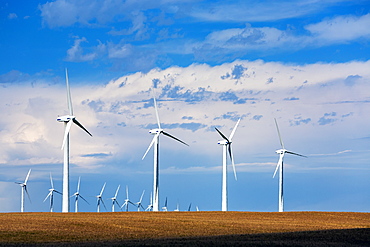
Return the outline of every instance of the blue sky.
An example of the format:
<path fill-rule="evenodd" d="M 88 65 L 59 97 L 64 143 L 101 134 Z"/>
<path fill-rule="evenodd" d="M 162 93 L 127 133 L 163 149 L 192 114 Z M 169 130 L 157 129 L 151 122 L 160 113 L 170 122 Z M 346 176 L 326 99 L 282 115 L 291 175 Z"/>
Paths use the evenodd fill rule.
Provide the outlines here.
<path fill-rule="evenodd" d="M 168 196 L 169 209 L 175 209 L 177 201 L 184 211 L 190 203 L 202 210 L 221 210 L 221 167 L 222 149 L 217 144 L 219 136 L 214 127 L 229 135 L 238 118 L 242 119 L 234 138 L 233 145 L 238 181 L 232 180 L 232 169 L 229 174 L 229 209 L 244 211 L 277 211 L 278 179 L 272 177 L 278 158 L 274 151 L 280 147 L 273 119 L 277 119 L 287 149 L 307 155 L 307 158 L 285 156 L 285 208 L 289 211 L 304 210 L 369 212 L 370 162 L 369 104 L 370 80 L 370 5 L 368 1 L 329 0 L 325 1 L 203 1 L 199 0 L 169 1 L 86 1 L 82 0 L 30 1 L 5 1 L 0 2 L 0 31 L 3 35 L 0 41 L 0 102 L 3 116 L 0 122 L 0 162 L 2 169 L 0 176 L 0 212 L 19 211 L 20 187 L 13 182 L 21 181 L 32 167 L 29 186 L 32 203 L 26 202 L 26 211 L 48 211 L 48 204 L 42 202 L 49 190 L 49 171 L 53 174 L 56 190 L 61 188 L 63 126 L 56 121 L 57 116 L 67 113 L 64 71 L 68 67 L 75 115 L 93 135 L 93 139 L 77 128 L 73 128 L 71 134 L 71 194 L 81 175 L 81 192 L 91 204 L 80 204 L 82 211 L 96 211 L 95 198 L 104 182 L 108 184 L 103 196 L 107 206 L 119 183 L 122 187 L 118 200 L 122 204 L 125 198 L 124 187 L 128 184 L 131 199 L 136 202 L 145 189 L 144 205 L 148 205 L 152 182 L 152 153 L 140 160 L 152 138 L 147 131 L 156 125 L 151 89 L 154 85 L 162 125 L 168 132 L 190 144 L 188 148 L 165 137 L 160 139 L 160 195 L 161 205 Z M 60 200 L 56 194 L 56 211 L 61 211 Z"/>

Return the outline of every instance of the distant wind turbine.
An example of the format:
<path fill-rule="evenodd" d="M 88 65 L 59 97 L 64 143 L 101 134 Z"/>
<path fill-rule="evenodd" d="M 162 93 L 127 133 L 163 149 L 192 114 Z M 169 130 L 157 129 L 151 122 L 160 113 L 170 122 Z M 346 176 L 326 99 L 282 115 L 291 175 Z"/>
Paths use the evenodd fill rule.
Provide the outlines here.
<path fill-rule="evenodd" d="M 54 192 L 58 193 L 58 194 L 62 195 L 62 193 L 54 189 L 54 187 L 51 173 L 50 172 L 50 177 L 51 189 L 50 187 L 49 192 L 47 196 L 45 197 L 44 202 L 48 199 L 46 198 L 50 198 L 50 212 L 53 212 L 53 206 Z"/>
<path fill-rule="evenodd" d="M 179 212 L 180 210 L 179 206 L 179 202 L 177 202 L 177 205 L 175 210 L 173 211 Z"/>
<path fill-rule="evenodd" d="M 173 136 L 166 132 L 161 128 L 158 111 L 155 96 L 153 98 L 158 128 L 154 129 L 152 129 L 148 132 L 153 135 L 155 135 L 154 136 L 148 148 L 142 158 L 143 160 L 153 145 L 154 147 L 154 168 L 153 177 L 154 175 L 153 182 L 153 211 L 158 211 L 159 209 L 159 158 L 158 160 L 159 154 L 159 138 L 160 134 L 162 134 L 171 138 L 183 144 L 188 146 L 188 144 Z"/>
<path fill-rule="evenodd" d="M 274 178 L 279 168 L 279 212 L 284 212 L 284 208 L 283 189 L 283 161 L 285 153 L 303 157 L 308 157 L 297 153 L 286 150 L 284 146 L 276 119 L 274 119 L 278 134 L 281 147 L 281 149 L 275 151 L 278 155 L 279 153 L 279 158 L 273 177 Z"/>
<path fill-rule="evenodd" d="M 150 198 L 150 203 L 146 209 L 144 210 L 147 211 L 152 211 L 153 209 L 153 200 L 152 193 L 151 191 Z"/>
<path fill-rule="evenodd" d="M 78 180 L 77 190 L 71 197 L 75 196 L 75 211 L 77 214 L 78 210 L 78 200 L 81 196 L 81 200 L 82 199 L 88 204 L 89 204 L 85 198 L 79 193 L 80 187 L 80 176 Z"/>
<path fill-rule="evenodd" d="M 121 208 L 126 207 L 126 213 L 128 210 L 128 205 L 131 204 L 135 206 L 135 204 L 129 200 L 128 187 L 127 185 L 126 188 L 126 198 L 124 204 L 122 204 Z"/>
<path fill-rule="evenodd" d="M 110 198 L 112 201 L 112 212 L 115 212 L 115 208 L 114 207 L 116 203 L 118 206 L 119 208 L 120 206 L 117 200 L 117 196 L 120 188 L 120 185 L 118 185 L 116 192 L 114 196 L 115 197 Z"/>
<path fill-rule="evenodd" d="M 165 204 L 163 208 L 162 206 L 162 211 L 167 212 L 168 210 L 167 205 L 168 201 L 166 196 Z"/>
<path fill-rule="evenodd" d="M 145 210 L 143 206 L 142 205 L 142 201 L 145 191 L 144 189 L 140 198 L 139 202 L 135 203 L 137 205 L 137 209 L 139 212 L 141 207 L 144 211 Z"/>
<path fill-rule="evenodd" d="M 26 193 L 31 203 L 31 200 L 27 190 L 27 182 L 29 178 L 31 170 L 32 169 L 30 169 L 26 177 L 24 182 L 22 183 L 18 182 L 14 182 L 20 185 L 21 187 L 21 212 L 24 212 L 24 193 Z"/>
<path fill-rule="evenodd" d="M 107 209 L 102 198 L 102 194 L 103 194 L 106 184 L 105 182 L 104 184 L 101 191 L 99 195 L 96 196 L 97 200 L 97 212 L 100 212 L 100 204 L 101 202 L 106 210 L 107 210 Z"/>
<path fill-rule="evenodd" d="M 65 126 L 64 139 L 63 137 L 62 149 L 64 149 L 64 153 L 63 174 L 63 187 L 62 208 L 62 212 L 69 212 L 69 197 L 70 199 L 69 192 L 69 134 L 72 123 L 74 123 L 81 128 L 88 134 L 92 136 L 90 132 L 79 123 L 73 113 L 72 103 L 68 78 L 68 73 L 66 68 L 66 79 L 67 95 L 67 99 L 69 111 L 69 115 L 62 116 L 57 118 L 57 122 L 63 122 Z"/>
<path fill-rule="evenodd" d="M 230 159 L 231 160 L 234 173 L 235 180 L 237 180 L 236 172 L 235 167 L 233 155 L 231 147 L 232 140 L 235 133 L 237 127 L 241 119 L 239 119 L 236 124 L 229 137 L 228 139 L 221 131 L 216 128 L 215 128 L 218 133 L 220 134 L 223 139 L 217 143 L 223 146 L 223 163 L 222 184 L 222 211 L 227 211 L 228 209 L 227 188 L 227 152 L 229 153 Z"/>

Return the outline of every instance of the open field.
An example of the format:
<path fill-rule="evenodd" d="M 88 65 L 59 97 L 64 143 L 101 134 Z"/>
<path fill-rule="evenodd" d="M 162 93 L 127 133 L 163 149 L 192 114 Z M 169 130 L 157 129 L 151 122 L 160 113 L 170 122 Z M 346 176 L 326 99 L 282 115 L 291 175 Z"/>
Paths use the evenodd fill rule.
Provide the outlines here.
<path fill-rule="evenodd" d="M 321 246 L 335 245 L 350 246 L 370 246 L 370 213 L 307 212 L 287 212 L 283 213 L 247 212 L 118 212 L 116 213 L 6 213 L 0 214 L 0 245 L 60 245 L 81 245 L 85 246 L 104 245 L 110 246 L 115 245 L 133 246 L 138 245 L 197 245 L 201 246 L 230 244 L 235 245 L 244 245 L 251 244 L 255 246 L 264 245 Z"/>

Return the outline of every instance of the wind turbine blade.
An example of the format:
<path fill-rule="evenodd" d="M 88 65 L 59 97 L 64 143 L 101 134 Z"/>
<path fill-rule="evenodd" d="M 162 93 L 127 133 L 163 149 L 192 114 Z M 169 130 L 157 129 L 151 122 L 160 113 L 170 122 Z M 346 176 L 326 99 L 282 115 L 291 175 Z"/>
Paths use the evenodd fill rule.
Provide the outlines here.
<path fill-rule="evenodd" d="M 229 142 L 228 138 L 219 130 L 215 127 L 216 131 L 220 134 L 222 138 Z"/>
<path fill-rule="evenodd" d="M 232 141 L 234 135 L 238 125 L 239 125 L 239 123 L 241 119 L 240 117 L 236 124 L 229 137 L 229 140 Z"/>
<path fill-rule="evenodd" d="M 101 201 L 106 211 L 107 211 L 107 209 L 103 200 L 101 198 Z"/>
<path fill-rule="evenodd" d="M 51 173 L 50 171 L 50 176 L 51 188 L 54 189 L 54 187 Z"/>
<path fill-rule="evenodd" d="M 126 184 L 126 197 L 127 201 L 129 197 L 128 194 L 128 186 Z"/>
<path fill-rule="evenodd" d="M 32 201 L 31 201 L 29 193 L 28 193 L 26 185 L 25 184 L 24 189 L 27 195 L 30 202 L 32 203 Z"/>
<path fill-rule="evenodd" d="M 187 146 L 190 146 L 188 144 L 173 136 L 163 131 L 162 132 L 163 134 L 176 140 L 181 143 L 182 143 Z"/>
<path fill-rule="evenodd" d="M 78 120 L 74 118 L 73 121 L 73 122 L 81 128 L 88 134 L 91 136 L 93 135 L 82 125 L 82 124 L 78 122 Z"/>
<path fill-rule="evenodd" d="M 143 190 L 142 195 L 141 195 L 139 203 L 141 204 L 145 191 L 146 190 Z"/>
<path fill-rule="evenodd" d="M 81 196 L 81 200 L 82 199 L 87 203 L 90 205 L 89 203 L 83 196 L 79 195 L 80 198 Z M 77 198 L 77 197 L 76 196 L 76 198 Z"/>
<path fill-rule="evenodd" d="M 53 191 L 57 193 L 61 195 L 62 195 L 62 193 L 56 190 Z"/>
<path fill-rule="evenodd" d="M 118 207 L 121 207 L 117 201 L 116 199 L 113 204 L 116 203 Z"/>
<path fill-rule="evenodd" d="M 281 147 L 284 149 L 285 149 L 281 136 L 277 122 L 276 118 L 274 118 L 276 127 L 277 129 L 278 134 Z"/>
<path fill-rule="evenodd" d="M 51 194 L 50 203 L 50 211 L 52 211 L 53 205 L 53 194 Z"/>
<path fill-rule="evenodd" d="M 67 94 L 67 98 L 69 111 L 71 116 L 73 116 L 73 112 L 72 103 L 70 91 L 68 76 L 68 72 L 66 68 L 66 78 Z"/>
<path fill-rule="evenodd" d="M 79 193 L 80 187 L 80 176 L 79 176 L 77 189 L 77 193 Z"/>
<path fill-rule="evenodd" d="M 156 116 L 158 127 L 160 130 L 161 128 L 160 121 L 158 111 L 155 97 L 154 88 L 153 89 L 153 97 L 155 110 Z"/>
<path fill-rule="evenodd" d="M 279 160 L 274 173 L 273 178 L 274 178 L 278 170 L 282 163 L 284 155 L 282 154 L 280 154 Z"/>
<path fill-rule="evenodd" d="M 68 135 L 72 124 L 72 122 L 73 121 L 69 120 L 65 128 L 65 131 L 63 141 L 61 150 L 62 149 L 64 149 L 65 144 L 67 140 Z"/>
<path fill-rule="evenodd" d="M 106 185 L 106 183 L 104 183 L 104 184 L 101 191 L 99 196 L 101 197 Z"/>
<path fill-rule="evenodd" d="M 30 169 L 28 173 L 24 182 L 25 186 L 26 185 L 30 175 L 31 169 Z"/>
<path fill-rule="evenodd" d="M 308 157 L 297 153 L 295 153 L 290 151 L 286 151 L 286 153 L 287 153 L 298 156 L 305 157 L 307 158 Z"/>
<path fill-rule="evenodd" d="M 232 164 L 234 175 L 235 180 L 237 180 L 236 170 L 235 167 L 233 155 L 231 148 L 231 143 L 228 144 L 228 149 L 230 157 Z"/>
<path fill-rule="evenodd" d="M 51 196 L 52 192 L 51 190 L 45 198 L 43 202 L 44 202 L 49 198 L 47 197 Z"/>
<path fill-rule="evenodd" d="M 115 198 L 116 198 L 118 194 L 119 188 L 120 190 L 120 185 L 119 185 L 116 191 L 114 199 Z"/>
<path fill-rule="evenodd" d="M 155 135 L 154 136 L 148 148 L 142 158 L 142 160 L 145 158 L 150 149 L 153 145 L 155 141 L 155 140 L 159 135 L 159 133 L 158 133 Z"/>

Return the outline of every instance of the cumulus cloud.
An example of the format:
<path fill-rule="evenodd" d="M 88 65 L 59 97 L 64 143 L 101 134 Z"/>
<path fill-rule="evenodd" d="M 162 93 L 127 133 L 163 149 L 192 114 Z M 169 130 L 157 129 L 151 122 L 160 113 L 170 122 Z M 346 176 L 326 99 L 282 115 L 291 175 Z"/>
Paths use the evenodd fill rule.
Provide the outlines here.
<path fill-rule="evenodd" d="M 196 64 L 186 67 L 171 67 L 164 70 L 154 69 L 146 73 L 134 73 L 111 81 L 103 86 L 71 86 L 75 114 L 84 126 L 93 134 L 93 139 L 78 128 L 73 128 L 71 134 L 71 161 L 75 166 L 92 171 L 110 164 L 114 166 L 124 162 L 126 167 L 136 166 L 152 137 L 148 135 L 148 129 L 157 126 L 151 91 L 155 83 L 159 115 L 163 128 L 171 130 L 171 134 L 191 145 L 185 150 L 171 140 L 164 139 L 161 145 L 170 157 L 181 152 L 189 152 L 196 157 L 212 157 L 220 152 L 216 144 L 219 137 L 213 127 L 218 126 L 224 133 L 230 133 L 237 120 L 242 118 L 235 139 L 234 155 L 247 152 L 249 157 L 255 153 L 269 152 L 277 146 L 269 140 L 276 140 L 276 134 L 273 118 L 277 118 L 286 143 L 293 142 L 297 139 L 305 139 L 305 142 L 296 141 L 297 152 L 310 142 L 333 139 L 336 144 L 324 146 L 325 152 L 334 152 L 337 147 L 343 149 L 337 137 L 346 138 L 363 135 L 362 126 L 352 127 L 353 122 L 366 122 L 370 117 L 363 114 L 365 106 L 353 103 L 344 105 L 330 103 L 342 100 L 366 100 L 368 96 L 370 75 L 368 62 L 351 62 L 343 64 L 318 64 L 296 65 L 258 61 L 238 61 L 213 67 L 205 64 Z M 67 114 L 64 82 L 60 85 L 36 83 L 33 87 L 28 84 L 12 84 L 2 90 L 0 100 L 4 117 L 0 121 L 0 160 L 2 164 L 24 165 L 47 164 L 62 164 L 62 152 L 60 148 L 63 136 L 63 126 L 55 120 L 58 114 Z M 349 87 L 344 83 L 351 74 L 361 77 L 361 81 Z M 266 84 L 266 79 L 274 77 L 274 83 Z M 228 73 L 230 76 L 226 79 L 221 77 Z M 238 162 L 245 162 L 242 156 Z M 209 147 L 215 143 L 215 148 Z M 212 162 L 205 162 L 211 166 Z"/>

